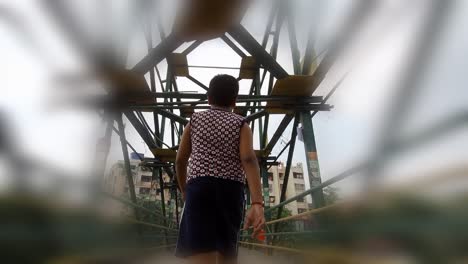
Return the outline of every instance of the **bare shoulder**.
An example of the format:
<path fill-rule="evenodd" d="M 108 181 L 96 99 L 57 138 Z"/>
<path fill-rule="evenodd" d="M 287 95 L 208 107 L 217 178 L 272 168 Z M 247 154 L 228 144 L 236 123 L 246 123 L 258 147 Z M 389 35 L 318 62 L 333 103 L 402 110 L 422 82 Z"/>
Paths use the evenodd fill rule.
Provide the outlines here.
<path fill-rule="evenodd" d="M 250 127 L 245 121 L 244 123 L 241 127 L 240 134 L 241 132 L 241 137 L 250 137 L 252 134 Z"/>

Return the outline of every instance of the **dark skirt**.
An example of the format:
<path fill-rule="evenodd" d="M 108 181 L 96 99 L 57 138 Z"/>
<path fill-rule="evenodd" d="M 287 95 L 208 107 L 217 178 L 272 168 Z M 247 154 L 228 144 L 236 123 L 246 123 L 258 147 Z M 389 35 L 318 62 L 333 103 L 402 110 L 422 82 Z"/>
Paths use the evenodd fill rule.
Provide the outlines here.
<path fill-rule="evenodd" d="M 191 179 L 186 186 L 186 200 L 179 229 L 179 234 L 176 248 L 175 255 L 179 257 L 186 257 L 202 253 L 217 251 L 227 258 L 233 258 L 237 257 L 237 253 L 240 230 L 240 226 L 243 219 L 244 203 L 244 184 L 236 181 L 208 176 Z"/>

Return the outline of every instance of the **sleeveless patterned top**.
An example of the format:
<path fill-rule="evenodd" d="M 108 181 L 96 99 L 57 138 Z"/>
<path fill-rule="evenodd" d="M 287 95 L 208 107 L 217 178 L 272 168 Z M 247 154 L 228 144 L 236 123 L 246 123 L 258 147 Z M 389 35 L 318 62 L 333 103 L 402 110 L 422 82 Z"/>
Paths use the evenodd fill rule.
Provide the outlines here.
<path fill-rule="evenodd" d="M 241 164 L 239 147 L 240 145 L 240 130 L 245 121 L 243 117 L 234 113 L 216 108 L 210 110 L 194 113 L 191 118 L 190 122 L 191 152 L 188 171 L 187 182 L 198 177 L 209 176 L 237 181 L 245 184 L 245 173 Z"/>

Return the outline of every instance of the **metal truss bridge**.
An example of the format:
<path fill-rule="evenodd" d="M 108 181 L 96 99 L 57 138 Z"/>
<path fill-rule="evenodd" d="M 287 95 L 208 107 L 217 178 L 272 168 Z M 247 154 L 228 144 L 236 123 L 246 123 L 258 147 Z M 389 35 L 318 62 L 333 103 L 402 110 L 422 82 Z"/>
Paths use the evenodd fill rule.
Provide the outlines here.
<path fill-rule="evenodd" d="M 105 194 L 109 198 L 118 201 L 132 209 L 127 222 L 131 224 L 134 240 L 143 241 L 135 251 L 161 252 L 164 257 L 174 247 L 182 203 L 175 176 L 174 163 L 182 130 L 193 112 L 209 108 L 206 92 L 207 86 L 191 73 L 192 68 L 213 68 L 213 76 L 217 69 L 234 69 L 239 71 L 238 79 L 251 82 L 248 93 L 240 94 L 234 111 L 246 118 L 258 139 L 257 157 L 260 164 L 267 220 L 265 238 L 263 242 L 250 238 L 249 232 L 243 233 L 241 243 L 241 258 L 270 260 L 292 262 L 310 259 L 317 263 L 378 263 L 373 259 L 359 258 L 349 245 L 357 238 L 372 237 L 361 227 L 373 224 L 374 238 L 390 231 L 401 235 L 403 230 L 393 229 L 392 224 L 406 219 L 386 218 L 383 213 L 355 202 L 351 205 L 339 203 L 326 204 L 323 192 L 324 188 L 360 172 L 368 175 L 370 184 L 377 177 L 386 159 L 414 145 L 423 145 L 452 125 L 457 126 L 467 116 L 460 116 L 433 129 L 406 141 L 412 143 L 398 142 L 385 132 L 374 157 L 324 181 L 321 179 L 313 120 L 317 113 L 334 109 L 327 102 L 341 84 L 344 76 L 325 94 L 316 94 L 317 89 L 352 38 L 373 11 L 374 3 L 357 0 L 341 28 L 325 51 L 314 51 L 314 35 L 311 33 L 303 51 L 299 50 L 291 5 L 293 1 L 272 1 L 267 23 L 262 39 L 258 40 L 240 22 L 248 7 L 246 1 L 193 0 L 185 3 L 190 6 L 178 15 L 171 32 L 167 33 L 162 25 L 152 23 L 147 14 L 140 16 L 148 52 L 134 67 L 128 70 L 125 52 L 107 47 L 103 50 L 91 45 L 70 15 L 71 11 L 63 1 L 43 1 L 52 17 L 81 55 L 89 61 L 96 76 L 108 84 L 107 94 L 92 100 L 83 99 L 82 103 L 96 108 L 107 126 L 104 136 L 98 141 L 96 159 L 96 179 L 104 175 L 113 132 L 120 138 L 129 192 L 128 198 Z M 420 65 L 431 50 L 431 44 L 437 36 L 437 29 L 445 14 L 449 1 L 436 1 L 417 41 L 420 47 L 408 63 L 413 70 L 404 77 L 386 124 L 397 127 L 414 96 L 410 91 L 419 72 L 413 66 Z M 126 139 L 124 120 L 133 126 L 154 157 L 140 157 L 140 165 L 152 170 L 152 180 L 158 184 L 160 190 L 168 190 L 171 197 L 165 197 L 165 192 L 161 191 L 161 202 L 155 203 L 138 201 L 130 164 L 129 151 L 138 152 Z M 220 39 L 241 58 L 241 65 L 224 66 L 191 65 L 188 56 L 207 40 Z M 302 131 L 310 189 L 293 197 L 286 197 L 294 151 L 298 146 L 297 138 L 299 124 Z M 277 164 L 282 157 L 286 160 L 284 178 L 279 203 L 273 206 L 269 199 L 268 169 Z M 298 215 L 282 216 L 283 206 L 309 196 L 313 200 L 313 208 Z M 277 60 L 280 41 L 288 42 L 292 71 L 288 72 Z M 312 219 L 315 225 L 303 231 L 285 230 L 289 222 L 299 220 Z M 86 258 L 64 257 L 61 263 L 88 263 Z M 457 175 L 466 168 L 444 171 L 433 177 L 435 182 L 440 175 Z M 153 1 L 141 1 L 138 5 L 142 14 L 153 5 Z M 274 156 L 273 151 L 282 137 L 289 139 Z M 369 218 L 354 215 L 348 211 L 368 210 Z M 178 82 L 183 78 L 192 82 L 192 87 L 179 87 Z M 101 229 L 90 223 L 88 229 L 112 234 L 112 230 Z M 272 118 L 281 120 L 270 136 Z M 169 182 L 163 180 L 163 174 L 169 175 Z M 290 135 L 284 132 L 289 127 L 293 127 Z M 154 40 L 154 34 L 159 34 L 159 43 Z M 167 264 L 172 261 L 170 256 L 164 258 Z M 174 52 L 185 44 L 184 51 Z M 176 204 L 170 211 L 168 204 Z M 128 255 L 137 254 L 131 249 Z M 390 126 L 382 131 L 392 131 Z M 162 64 L 167 70 L 163 73 Z M 247 198 L 247 207 L 251 201 Z"/>

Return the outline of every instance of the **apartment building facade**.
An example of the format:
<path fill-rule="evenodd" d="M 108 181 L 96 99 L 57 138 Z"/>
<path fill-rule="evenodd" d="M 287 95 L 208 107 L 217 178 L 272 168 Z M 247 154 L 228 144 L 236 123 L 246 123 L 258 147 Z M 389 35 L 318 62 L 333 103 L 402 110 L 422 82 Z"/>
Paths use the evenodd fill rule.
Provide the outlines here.
<path fill-rule="evenodd" d="M 152 180 L 152 172 L 150 169 L 140 165 L 140 160 L 136 159 L 135 155 L 131 155 L 130 164 L 133 180 L 135 187 L 135 192 L 137 197 L 152 201 L 157 200 L 161 200 L 161 192 L 159 182 Z M 124 161 L 120 160 L 113 164 L 105 180 L 105 185 L 106 191 L 116 196 L 120 197 L 129 195 L 129 187 L 127 181 L 127 177 L 124 165 Z M 285 173 L 285 167 L 283 163 L 271 167 L 268 172 L 269 196 L 270 206 L 279 204 Z M 291 166 L 290 174 L 286 191 L 286 199 L 290 198 L 305 191 L 306 190 L 302 162 Z M 292 202 L 285 206 L 293 215 L 299 214 L 307 211 L 310 207 L 305 198 Z M 165 202 L 169 209 L 174 203 L 171 204 L 171 193 L 169 189 L 164 189 Z M 306 222 L 310 220 L 308 216 L 296 222 L 296 229 L 302 230 L 305 224 L 300 222 Z M 165 183 L 169 183 L 171 178 L 165 173 L 163 173 L 163 179 Z"/>
<path fill-rule="evenodd" d="M 148 168 L 140 165 L 140 160 L 135 157 L 134 153 L 132 153 L 130 161 L 130 166 L 134 184 L 135 186 L 135 193 L 137 197 L 146 200 L 153 201 L 157 200 L 161 201 L 161 191 L 159 181 L 152 181 L 152 171 Z M 129 187 L 124 162 L 123 160 L 119 160 L 111 166 L 110 170 L 104 181 L 104 187 L 107 192 L 113 194 L 114 196 L 121 197 L 129 196 Z M 170 189 L 164 188 L 164 200 L 169 209 L 174 203 L 172 200 Z M 166 183 L 170 183 L 170 177 L 165 173 L 163 173 L 163 181 Z"/>
<path fill-rule="evenodd" d="M 272 166 L 268 171 L 269 197 L 270 206 L 279 204 L 285 176 L 285 167 L 283 163 L 281 163 L 276 166 Z M 302 163 L 297 163 L 291 167 L 286 192 L 286 199 L 290 198 L 299 194 L 306 190 Z M 309 205 L 306 198 L 302 198 L 290 203 L 284 206 L 291 212 L 292 215 L 301 214 L 309 209 Z M 296 228 L 300 230 L 304 229 L 304 221 L 309 221 L 311 217 L 304 217 L 297 221 L 296 222 Z"/>
<path fill-rule="evenodd" d="M 161 191 L 156 181 L 152 181 L 152 172 L 146 167 L 139 166 L 140 161 L 135 161 L 131 160 L 130 164 L 137 197 L 145 198 L 151 200 L 161 200 Z M 123 161 L 117 161 L 112 167 L 106 179 L 106 187 L 109 192 L 117 196 L 122 196 L 128 193 L 129 189 L 126 172 L 125 170 Z M 164 190 L 165 199 L 170 199 L 170 193 L 168 189 Z M 165 183 L 169 182 L 170 180 L 167 174 L 163 173 L 163 179 Z"/>

